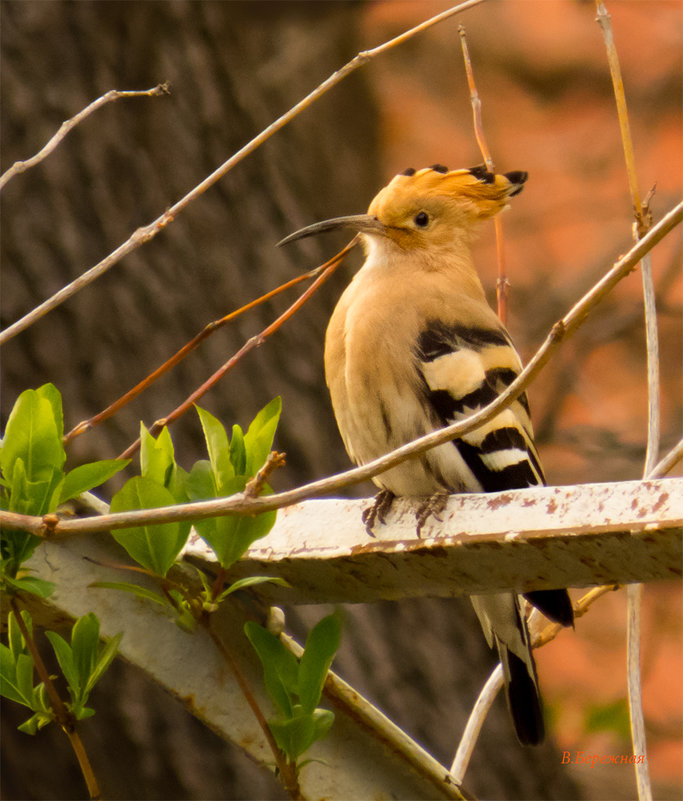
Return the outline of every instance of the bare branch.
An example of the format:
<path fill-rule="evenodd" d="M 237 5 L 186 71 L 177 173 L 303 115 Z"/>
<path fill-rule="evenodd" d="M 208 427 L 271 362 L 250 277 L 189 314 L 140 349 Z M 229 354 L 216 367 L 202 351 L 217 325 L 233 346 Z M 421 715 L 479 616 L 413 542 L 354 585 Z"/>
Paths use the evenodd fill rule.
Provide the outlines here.
<path fill-rule="evenodd" d="M 155 220 L 149 224 L 140 228 L 103 260 L 88 270 L 70 284 L 64 287 L 30 312 L 0 333 L 0 346 L 24 330 L 103 274 L 124 257 L 155 236 L 192 202 L 226 174 L 237 164 L 348 75 L 374 58 L 438 23 L 460 12 L 479 4 L 485 0 L 467 0 L 412 28 L 400 35 L 370 50 L 360 52 L 342 68 L 331 75 L 303 99 L 261 132 Z"/>
<path fill-rule="evenodd" d="M 347 253 L 357 244 L 358 235 L 322 266 L 322 271 L 313 283 L 272 323 L 256 335 L 252 337 L 225 363 L 184 401 L 166 417 L 156 421 L 150 429 L 150 433 L 154 436 L 158 435 L 164 426 L 169 425 L 185 413 L 208 391 L 233 368 L 247 353 L 263 344 L 269 336 L 276 332 L 319 288 L 334 272 L 342 262 Z M 136 453 L 140 446 L 140 438 L 138 438 L 117 458 L 124 459 L 129 458 Z"/>
<path fill-rule="evenodd" d="M 245 487 L 244 494 L 248 497 L 258 497 L 261 493 L 272 472 L 277 469 L 284 467 L 286 463 L 286 454 L 275 451 L 271 451 L 266 460 L 266 461 L 253 478 L 248 481 Z"/>
<path fill-rule="evenodd" d="M 492 672 L 480 693 L 469 717 L 462 737 L 449 772 L 458 784 L 462 782 L 484 722 L 490 708 L 504 683 L 502 664 L 499 662 Z"/>
<path fill-rule="evenodd" d="M 495 172 L 495 166 L 484 135 L 481 110 L 482 105 L 475 81 L 464 26 L 460 24 L 459 31 L 471 102 L 475 137 L 489 172 Z M 502 221 L 501 215 L 497 215 L 494 219 L 496 242 L 497 274 L 496 288 L 497 306 L 497 313 L 503 324 L 507 325 L 507 306 L 509 286 L 506 270 Z"/>
<path fill-rule="evenodd" d="M 654 478 L 664 476 L 683 459 L 683 439 L 681 439 L 653 469 L 648 475 L 647 478 Z"/>
<path fill-rule="evenodd" d="M 597 15 L 596 19 L 602 31 L 605 43 L 617 109 L 630 191 L 637 220 L 640 226 L 642 212 L 635 167 L 635 159 L 629 123 L 623 83 L 618 56 L 611 27 L 610 16 L 601 0 L 596 0 Z"/>
<path fill-rule="evenodd" d="M 648 405 L 648 428 L 646 458 L 643 473 L 645 477 L 652 471 L 658 459 L 660 435 L 660 366 L 658 328 L 655 293 L 650 254 L 646 254 L 641 263 L 641 272 L 643 288 L 647 361 Z"/>
<path fill-rule="evenodd" d="M 485 162 L 488 171 L 493 172 L 495 168 L 484 134 L 481 110 L 482 106 L 481 100 L 475 83 L 472 65 L 467 44 L 465 26 L 459 25 L 459 32 L 471 102 L 475 137 Z"/>
<path fill-rule="evenodd" d="M 159 367 L 122 396 L 112 403 L 102 411 L 87 420 L 82 421 L 63 437 L 63 443 L 66 445 L 76 437 L 104 422 L 137 397 L 157 380 L 178 364 L 212 334 L 245 312 L 263 303 L 295 285 L 305 280 L 316 277 L 330 265 L 330 261 L 292 279 L 219 319 L 209 323 L 195 336 Z"/>
<path fill-rule="evenodd" d="M 91 114 L 106 104 L 122 98 L 141 97 L 145 96 L 152 97 L 170 94 L 170 84 L 162 83 L 148 90 L 111 90 L 90 104 L 73 117 L 64 121 L 58 130 L 40 151 L 29 159 L 15 162 L 0 178 L 0 192 L 14 176 L 35 166 L 42 161 L 58 147 L 70 131 Z"/>
<path fill-rule="evenodd" d="M 616 103 L 629 186 L 635 217 L 633 233 L 636 241 L 649 229 L 652 220 L 646 203 L 641 203 L 635 166 L 635 159 L 625 94 L 618 55 L 611 26 L 611 18 L 601 0 L 596 0 L 597 20 L 603 33 Z M 647 353 L 648 397 L 648 431 L 646 457 L 644 471 L 646 477 L 657 461 L 660 432 L 659 389 L 659 352 L 654 284 L 649 253 L 643 260 L 641 268 L 644 298 Z M 640 607 L 643 589 L 635 584 L 627 587 L 627 672 L 630 722 L 634 756 L 646 756 L 646 742 L 644 718 L 642 706 L 642 688 L 640 664 Z M 635 761 L 635 769 L 639 801 L 652 801 L 652 791 L 647 762 L 645 758 Z"/>

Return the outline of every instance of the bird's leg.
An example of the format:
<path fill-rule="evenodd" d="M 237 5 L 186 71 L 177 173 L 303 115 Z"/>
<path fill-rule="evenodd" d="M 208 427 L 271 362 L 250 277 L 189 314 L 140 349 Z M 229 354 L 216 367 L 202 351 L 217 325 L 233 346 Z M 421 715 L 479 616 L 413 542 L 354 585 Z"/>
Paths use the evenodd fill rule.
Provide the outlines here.
<path fill-rule="evenodd" d="M 362 520 L 369 535 L 374 537 L 373 529 L 376 523 L 385 524 L 385 515 L 389 512 L 395 496 L 390 490 L 382 489 L 375 497 L 372 506 L 363 510 L 362 515 Z"/>
<path fill-rule="evenodd" d="M 420 537 L 422 528 L 428 519 L 432 516 L 441 523 L 440 513 L 445 509 L 449 496 L 446 492 L 438 492 L 427 498 L 420 506 L 416 512 L 417 527 L 416 532 L 418 537 Z"/>

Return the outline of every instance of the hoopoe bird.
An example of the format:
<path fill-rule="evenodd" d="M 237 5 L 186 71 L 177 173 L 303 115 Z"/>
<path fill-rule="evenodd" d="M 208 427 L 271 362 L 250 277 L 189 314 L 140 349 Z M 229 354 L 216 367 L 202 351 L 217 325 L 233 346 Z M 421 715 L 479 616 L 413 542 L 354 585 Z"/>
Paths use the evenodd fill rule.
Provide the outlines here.
<path fill-rule="evenodd" d="M 478 223 L 494 216 L 523 188 L 528 173 L 516 171 L 497 176 L 480 167 L 450 171 L 441 165 L 415 171 L 411 168 L 396 176 L 375 196 L 366 214 L 335 218 L 308 226 L 285 238 L 280 244 L 343 227 L 360 233 L 367 259 L 341 297 L 327 327 L 324 356 L 326 379 L 341 436 L 352 462 L 364 464 L 427 433 L 468 416 L 490 403 L 514 380 L 523 367 L 505 327 L 489 305 L 472 260 L 470 245 Z M 534 443 L 526 393 L 521 395 L 490 422 L 456 439 L 409 459 L 372 479 L 381 491 L 364 517 L 368 530 L 383 518 L 394 496 L 424 496 L 431 499 L 418 511 L 418 527 L 449 493 L 498 491 L 544 484 L 545 479 Z M 566 590 L 527 592 L 523 597 L 513 593 L 472 596 L 472 602 L 490 647 L 497 647 L 504 673 L 507 701 L 520 743 L 533 746 L 544 740 L 542 705 L 524 610 L 524 597 L 552 620 L 567 626 L 573 623 L 572 605 Z"/>

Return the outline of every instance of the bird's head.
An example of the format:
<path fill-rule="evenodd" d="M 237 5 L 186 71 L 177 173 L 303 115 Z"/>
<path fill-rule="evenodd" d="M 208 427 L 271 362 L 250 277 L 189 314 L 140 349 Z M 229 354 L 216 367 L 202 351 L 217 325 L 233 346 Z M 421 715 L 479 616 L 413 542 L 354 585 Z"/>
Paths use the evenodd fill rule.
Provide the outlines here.
<path fill-rule="evenodd" d="M 373 199 L 366 214 L 340 217 L 313 224 L 290 235 L 281 241 L 281 245 L 309 236 L 342 228 L 349 228 L 363 234 L 370 239 L 390 240 L 402 250 L 448 247 L 455 242 L 468 241 L 478 222 L 490 218 L 506 206 L 508 198 L 520 193 L 527 178 L 527 172 L 491 173 L 482 166 L 451 171 L 439 164 L 416 171 L 411 168 L 396 176 Z"/>

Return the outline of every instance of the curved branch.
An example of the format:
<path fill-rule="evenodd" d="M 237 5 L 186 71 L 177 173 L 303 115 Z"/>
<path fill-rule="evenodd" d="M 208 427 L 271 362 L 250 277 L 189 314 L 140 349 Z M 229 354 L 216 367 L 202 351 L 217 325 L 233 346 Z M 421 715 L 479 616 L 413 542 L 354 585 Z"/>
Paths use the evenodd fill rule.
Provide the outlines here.
<path fill-rule="evenodd" d="M 0 192 L 15 175 L 22 173 L 35 166 L 42 161 L 55 150 L 71 130 L 91 114 L 106 104 L 122 98 L 140 97 L 145 96 L 150 97 L 170 94 L 170 87 L 168 83 L 162 83 L 148 90 L 110 90 L 87 106 L 74 116 L 64 121 L 58 130 L 38 153 L 28 159 L 15 162 L 7 171 L 0 176 Z"/>

